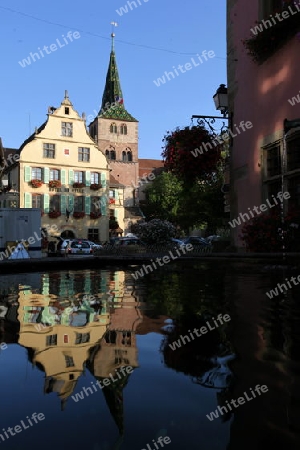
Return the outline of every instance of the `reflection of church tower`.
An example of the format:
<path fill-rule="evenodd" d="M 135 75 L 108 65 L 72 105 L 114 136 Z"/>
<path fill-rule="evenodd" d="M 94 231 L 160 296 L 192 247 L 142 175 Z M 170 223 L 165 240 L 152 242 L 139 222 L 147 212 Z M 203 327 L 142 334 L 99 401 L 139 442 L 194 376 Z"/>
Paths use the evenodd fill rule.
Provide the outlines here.
<path fill-rule="evenodd" d="M 123 96 L 120 83 L 114 48 L 114 34 L 112 34 L 112 46 L 101 108 L 97 116 L 89 126 L 90 133 L 97 143 L 99 148 L 107 157 L 109 161 L 112 177 L 119 183 L 125 186 L 124 199 L 124 206 L 134 206 L 136 193 L 134 186 L 138 186 L 138 121 L 128 113 L 125 108 Z"/>
<path fill-rule="evenodd" d="M 138 355 L 136 339 L 136 329 L 143 319 L 135 298 L 126 291 L 122 290 L 122 272 L 118 272 L 119 279 L 115 278 L 116 283 L 115 290 L 118 294 L 122 293 L 122 296 L 117 297 L 117 301 L 110 312 L 110 317 L 111 321 L 108 330 L 101 340 L 98 346 L 95 347 L 89 359 L 87 366 L 94 376 L 100 381 L 112 374 L 117 379 L 116 372 L 123 366 L 130 366 L 134 369 L 138 367 Z M 130 376 L 130 373 L 110 385 L 104 388 L 103 391 L 107 404 L 121 435 L 123 434 L 124 421 L 123 414 L 123 390 L 127 384 Z"/>

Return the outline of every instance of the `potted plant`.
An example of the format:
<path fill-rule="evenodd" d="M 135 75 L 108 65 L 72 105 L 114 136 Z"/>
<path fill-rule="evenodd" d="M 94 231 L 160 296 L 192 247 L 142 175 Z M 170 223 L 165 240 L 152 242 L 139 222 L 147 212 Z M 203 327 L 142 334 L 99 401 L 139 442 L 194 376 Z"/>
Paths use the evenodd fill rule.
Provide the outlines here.
<path fill-rule="evenodd" d="M 91 212 L 90 214 L 90 218 L 93 219 L 97 219 L 101 217 L 102 216 L 101 212 Z"/>
<path fill-rule="evenodd" d="M 85 183 L 74 182 L 73 184 L 73 188 L 84 188 L 86 186 Z"/>
<path fill-rule="evenodd" d="M 294 14 L 291 14 L 291 9 L 293 5 L 291 1 L 287 1 L 280 10 L 274 12 L 281 13 L 287 10 L 288 14 L 288 17 L 274 24 L 273 26 L 266 28 L 262 22 L 256 22 L 252 29 L 254 34 L 250 38 L 242 40 L 243 45 L 244 45 L 253 61 L 260 65 L 269 58 L 282 47 L 300 31 L 300 24 L 298 14 L 296 14 L 297 10 L 294 8 Z"/>
<path fill-rule="evenodd" d="M 99 189 L 103 187 L 101 186 L 103 185 L 99 184 L 93 183 L 95 184 L 91 184 L 90 187 L 91 190 L 99 190 Z"/>
<path fill-rule="evenodd" d="M 114 198 L 110 198 L 109 200 L 109 204 L 115 204 L 115 199 Z"/>
<path fill-rule="evenodd" d="M 57 218 L 61 216 L 61 212 L 59 211 L 50 211 L 48 215 L 49 215 L 49 218 Z"/>
<path fill-rule="evenodd" d="M 85 213 L 83 212 L 73 212 L 73 216 L 75 219 L 79 219 L 85 217 Z"/>
<path fill-rule="evenodd" d="M 30 182 L 31 186 L 34 188 L 38 188 L 42 186 L 43 182 L 42 180 L 34 179 L 33 178 Z"/>
<path fill-rule="evenodd" d="M 49 188 L 56 188 L 61 187 L 61 181 L 59 180 L 50 180 L 49 183 Z"/>

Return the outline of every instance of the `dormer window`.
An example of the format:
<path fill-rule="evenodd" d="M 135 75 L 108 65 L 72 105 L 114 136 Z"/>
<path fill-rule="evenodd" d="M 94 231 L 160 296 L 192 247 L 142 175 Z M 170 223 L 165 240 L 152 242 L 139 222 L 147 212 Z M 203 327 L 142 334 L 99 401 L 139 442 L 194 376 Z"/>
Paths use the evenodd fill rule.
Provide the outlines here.
<path fill-rule="evenodd" d="M 69 107 L 65 107 L 65 114 L 68 115 L 69 115 Z"/>
<path fill-rule="evenodd" d="M 116 135 L 117 131 L 117 125 L 114 123 L 113 122 L 110 126 L 110 133 L 115 133 Z"/>

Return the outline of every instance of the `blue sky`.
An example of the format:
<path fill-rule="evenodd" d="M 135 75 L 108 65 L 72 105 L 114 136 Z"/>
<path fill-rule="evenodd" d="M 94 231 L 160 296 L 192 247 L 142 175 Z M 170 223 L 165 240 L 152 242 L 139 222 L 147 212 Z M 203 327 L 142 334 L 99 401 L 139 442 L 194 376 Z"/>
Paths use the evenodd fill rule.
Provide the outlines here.
<path fill-rule="evenodd" d="M 70 0 L 45 2 L 34 0 L 27 2 L 19 0 L 0 0 L 1 27 L 0 32 L 1 65 L 0 106 L 0 135 L 5 147 L 18 148 L 31 132 L 45 121 L 48 106 L 59 106 L 67 89 L 74 108 L 80 113 L 85 112 L 87 116 L 99 110 L 102 98 L 109 58 L 110 46 L 111 21 L 117 21 L 115 44 L 116 55 L 126 109 L 139 121 L 139 157 L 161 159 L 162 140 L 167 130 L 189 125 L 193 114 L 219 115 L 215 110 L 212 97 L 219 85 L 226 82 L 226 0 L 216 0 L 208 2 L 193 0 L 180 1 L 176 0 L 136 0 L 137 8 L 132 4 L 132 11 L 125 0 L 75 2 Z M 22 68 L 18 62 L 47 45 L 49 54 L 43 51 L 44 57 Z M 175 78 L 157 87 L 154 82 L 166 72 L 173 71 Z M 191 59 L 199 63 L 198 56 L 205 50 L 216 55 L 196 66 Z M 71 42 L 66 36 L 69 31 L 78 31 L 80 36 Z M 177 66 L 191 63 L 192 68 L 182 73 Z M 129 11 L 121 16 L 115 11 L 126 5 Z M 55 51 L 50 51 L 50 45 L 57 43 L 57 38 L 62 46 Z"/>

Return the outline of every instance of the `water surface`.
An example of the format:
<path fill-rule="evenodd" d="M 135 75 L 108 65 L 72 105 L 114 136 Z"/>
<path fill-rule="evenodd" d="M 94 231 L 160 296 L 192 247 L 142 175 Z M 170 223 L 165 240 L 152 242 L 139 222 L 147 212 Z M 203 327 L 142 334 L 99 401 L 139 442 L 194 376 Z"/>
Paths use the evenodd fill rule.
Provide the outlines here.
<path fill-rule="evenodd" d="M 272 270 L 263 264 L 218 262 L 194 263 L 185 261 L 167 265 L 136 281 L 131 275 L 137 268 L 36 273 L 1 276 L 0 281 L 0 312 L 2 349 L 0 353 L 0 388 L 2 408 L 0 419 L 0 445 L 8 450 L 21 448 L 42 449 L 136 450 L 162 448 L 156 439 L 168 436 L 172 441 L 163 448 L 176 450 L 187 449 L 215 450 L 260 449 L 277 444 L 287 449 L 299 449 L 299 398 L 300 290 L 297 286 L 271 300 L 265 294 L 293 272 Z M 257 385 L 266 385 L 269 391 L 210 421 L 207 416 L 213 411 L 250 392 Z M 231 319 L 197 338 L 192 330 L 211 324 L 226 313 Z M 22 430 L 12 436 L 8 429 L 19 425 Z M 44 419 L 33 421 L 32 416 L 36 412 L 44 415 Z M 181 336 L 190 336 L 190 342 L 183 343 Z M 179 342 L 176 349 L 172 350 L 174 342 Z"/>

